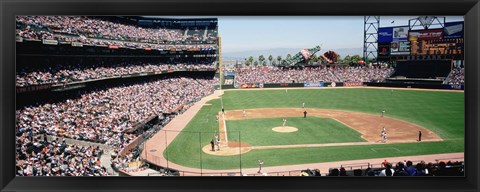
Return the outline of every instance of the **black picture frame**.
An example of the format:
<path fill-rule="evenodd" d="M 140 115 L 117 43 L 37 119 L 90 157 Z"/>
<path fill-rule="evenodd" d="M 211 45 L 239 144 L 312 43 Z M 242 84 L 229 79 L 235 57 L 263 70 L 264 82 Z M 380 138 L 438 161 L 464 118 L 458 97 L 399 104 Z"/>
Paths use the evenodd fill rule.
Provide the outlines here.
<path fill-rule="evenodd" d="M 56 0 L 0 0 L 1 37 L 0 94 L 0 135 L 1 139 L 0 150 L 0 191 L 143 191 L 244 191 L 248 190 L 265 191 L 420 191 L 479 191 L 479 185 L 479 143 L 478 120 L 479 78 L 480 15 L 480 0 L 361 0 L 324 0 L 320 1 L 304 0 L 205 0 L 201 1 L 189 0 L 163 0 L 159 1 L 143 0 L 105 0 L 101 1 L 83 0 L 60 1 Z M 465 123 L 466 127 L 465 134 L 465 177 L 394 178 L 388 177 L 352 177 L 348 178 L 326 177 L 160 177 L 21 177 L 15 177 L 14 172 L 15 159 L 14 154 L 15 85 L 15 15 L 210 15 L 333 15 L 465 15 L 465 70 Z"/>

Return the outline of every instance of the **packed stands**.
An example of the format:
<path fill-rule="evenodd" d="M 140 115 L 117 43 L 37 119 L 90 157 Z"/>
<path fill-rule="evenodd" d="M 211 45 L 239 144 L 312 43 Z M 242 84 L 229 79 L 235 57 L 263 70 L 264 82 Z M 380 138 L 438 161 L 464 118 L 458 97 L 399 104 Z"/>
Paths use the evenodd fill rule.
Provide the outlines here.
<path fill-rule="evenodd" d="M 321 81 L 328 82 L 368 82 L 375 81 L 379 82 L 383 81 L 393 73 L 394 69 L 386 67 L 324 67 L 320 67 L 289 68 L 266 67 L 246 68 L 237 69 L 236 71 L 235 84 L 252 83 L 290 83 L 295 82 L 299 83 L 308 82 L 317 82 Z"/>
<path fill-rule="evenodd" d="M 81 64 L 59 65 L 54 65 L 46 67 L 41 67 L 31 68 L 25 67 L 17 69 L 16 81 L 16 85 L 20 87 L 26 86 L 46 84 L 59 84 L 75 82 L 79 81 L 92 80 L 111 77 L 118 77 L 123 75 L 127 75 L 151 72 L 174 71 L 201 70 L 215 70 L 214 63 L 184 63 L 174 64 L 152 63 L 146 63 L 139 62 L 135 63 L 101 64 Z"/>
<path fill-rule="evenodd" d="M 465 72 L 464 68 L 458 67 L 454 68 L 453 68 L 449 75 L 446 79 L 444 83 L 444 84 L 455 85 L 460 85 L 465 83 L 465 77 L 464 72 Z"/>
<path fill-rule="evenodd" d="M 87 45 L 127 47 L 136 48 L 167 49 L 216 49 L 216 39 L 218 34 L 217 30 L 206 27 L 202 29 L 195 29 L 189 30 L 188 26 L 183 29 L 160 27 L 146 27 L 130 23 L 126 24 L 118 21 L 114 22 L 100 17 L 70 16 L 17 16 L 16 21 L 16 33 L 17 39 L 36 40 L 56 40 L 60 42 L 79 43 Z M 192 35 L 186 34 L 187 31 L 197 31 Z"/>
<path fill-rule="evenodd" d="M 17 150 L 27 154 L 24 136 L 43 134 L 100 143 L 112 146 L 119 151 L 139 136 L 139 133 L 126 133 L 125 131 L 137 123 L 142 122 L 144 118 L 165 113 L 170 113 L 178 109 L 184 110 L 189 104 L 213 92 L 213 86 L 218 79 L 212 78 L 195 78 L 177 77 L 175 78 L 161 78 L 141 83 L 133 83 L 118 87 L 98 88 L 86 92 L 80 91 L 77 98 L 57 102 L 26 106 L 16 110 L 17 122 L 16 126 L 17 132 L 17 142 L 21 147 Z M 30 138 L 27 141 L 35 146 L 41 151 L 43 147 Z"/>

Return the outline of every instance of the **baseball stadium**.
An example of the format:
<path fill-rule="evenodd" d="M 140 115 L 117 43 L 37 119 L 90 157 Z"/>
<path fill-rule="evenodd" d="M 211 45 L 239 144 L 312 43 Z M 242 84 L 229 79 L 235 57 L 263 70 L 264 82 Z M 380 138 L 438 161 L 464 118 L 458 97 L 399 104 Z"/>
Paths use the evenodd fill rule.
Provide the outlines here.
<path fill-rule="evenodd" d="M 334 50 L 324 50 L 321 45 L 302 49 L 287 55 L 260 55 L 256 61 L 253 57 L 233 61 L 223 60 L 221 32 L 217 18 L 173 18 L 128 16 L 16 16 L 16 176 L 464 176 L 465 125 L 463 21 L 447 22 L 445 17 L 423 16 L 410 18 L 408 26 L 379 27 L 380 16 L 365 16 L 363 55 L 345 56 Z"/>

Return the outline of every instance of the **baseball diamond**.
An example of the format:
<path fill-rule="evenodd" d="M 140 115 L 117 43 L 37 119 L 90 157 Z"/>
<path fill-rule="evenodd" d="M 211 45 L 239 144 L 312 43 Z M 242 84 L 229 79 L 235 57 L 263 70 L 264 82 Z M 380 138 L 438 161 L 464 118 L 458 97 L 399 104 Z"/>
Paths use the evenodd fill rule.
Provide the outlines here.
<path fill-rule="evenodd" d="M 300 164 L 333 162 L 380 158 L 451 153 L 455 156 L 464 150 L 463 133 L 464 135 L 463 92 L 455 91 L 444 91 L 396 89 L 392 96 L 390 88 L 363 88 L 340 88 L 290 89 L 287 94 L 283 89 L 243 90 L 227 90 L 217 91 L 212 95 L 199 101 L 189 110 L 175 119 L 148 142 L 145 147 L 158 149 L 155 151 L 142 154 L 149 162 L 166 166 L 167 160 L 170 168 L 186 171 L 220 173 L 257 167 L 256 158 L 265 160 L 264 170 L 274 166 L 276 170 L 288 170 Z M 214 132 L 220 132 L 221 151 L 210 151 L 209 144 Z M 282 118 L 287 118 L 287 125 L 299 129 L 295 132 L 283 133 L 272 131 L 273 127 L 282 127 Z M 382 126 L 389 135 L 386 143 L 381 143 Z M 218 113 L 220 119 L 218 124 L 214 121 L 207 121 L 203 119 L 214 119 Z M 422 141 L 417 141 L 419 130 L 424 133 Z M 308 108 L 301 108 L 302 101 L 309 103 Z M 303 110 L 308 111 L 308 118 L 303 118 Z M 221 114 L 222 102 L 225 109 L 225 115 Z M 382 118 L 382 109 L 387 110 Z M 167 134 L 167 142 L 163 141 Z"/>
<path fill-rule="evenodd" d="M 464 176 L 465 124 L 465 102 L 464 17 L 419 16 L 414 18 L 397 17 L 397 23 L 408 22 L 409 26 L 380 26 L 380 16 L 356 16 L 336 18 L 313 16 L 306 23 L 303 17 L 258 19 L 261 23 L 254 30 L 229 16 L 188 17 L 138 16 L 52 16 L 18 15 L 15 19 L 15 153 L 15 176 L 202 176 L 206 175 L 233 176 L 257 175 L 322 176 L 394 176 L 389 167 L 394 167 L 397 176 L 434 176 Z M 352 42 L 360 42 L 354 34 L 375 35 L 376 50 L 369 50 L 365 45 L 363 57 L 359 55 L 361 47 Z M 261 29 L 280 20 L 285 27 L 281 30 Z M 363 24 L 377 25 L 362 29 L 354 24 L 363 19 Z M 425 30 L 418 30 L 410 24 L 421 23 Z M 330 23 L 335 23 L 335 27 L 324 30 Z M 436 22 L 434 28 L 429 28 L 430 22 Z M 355 171 L 353 165 L 360 165 Z"/>

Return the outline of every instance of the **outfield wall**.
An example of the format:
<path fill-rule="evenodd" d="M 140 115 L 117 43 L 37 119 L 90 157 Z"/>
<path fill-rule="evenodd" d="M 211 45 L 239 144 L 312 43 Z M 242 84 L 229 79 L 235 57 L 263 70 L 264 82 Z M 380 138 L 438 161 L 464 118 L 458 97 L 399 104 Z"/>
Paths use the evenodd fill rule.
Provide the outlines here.
<path fill-rule="evenodd" d="M 426 83 L 422 81 L 399 81 L 395 82 L 316 82 L 294 83 L 284 83 L 268 84 L 256 83 L 242 84 L 236 87 L 232 85 L 223 85 L 221 89 L 250 89 L 273 88 L 287 88 L 296 87 L 315 88 L 326 87 L 359 87 L 364 86 L 383 87 L 406 88 L 436 89 L 457 90 L 464 90 L 464 85 L 451 85 Z"/>

